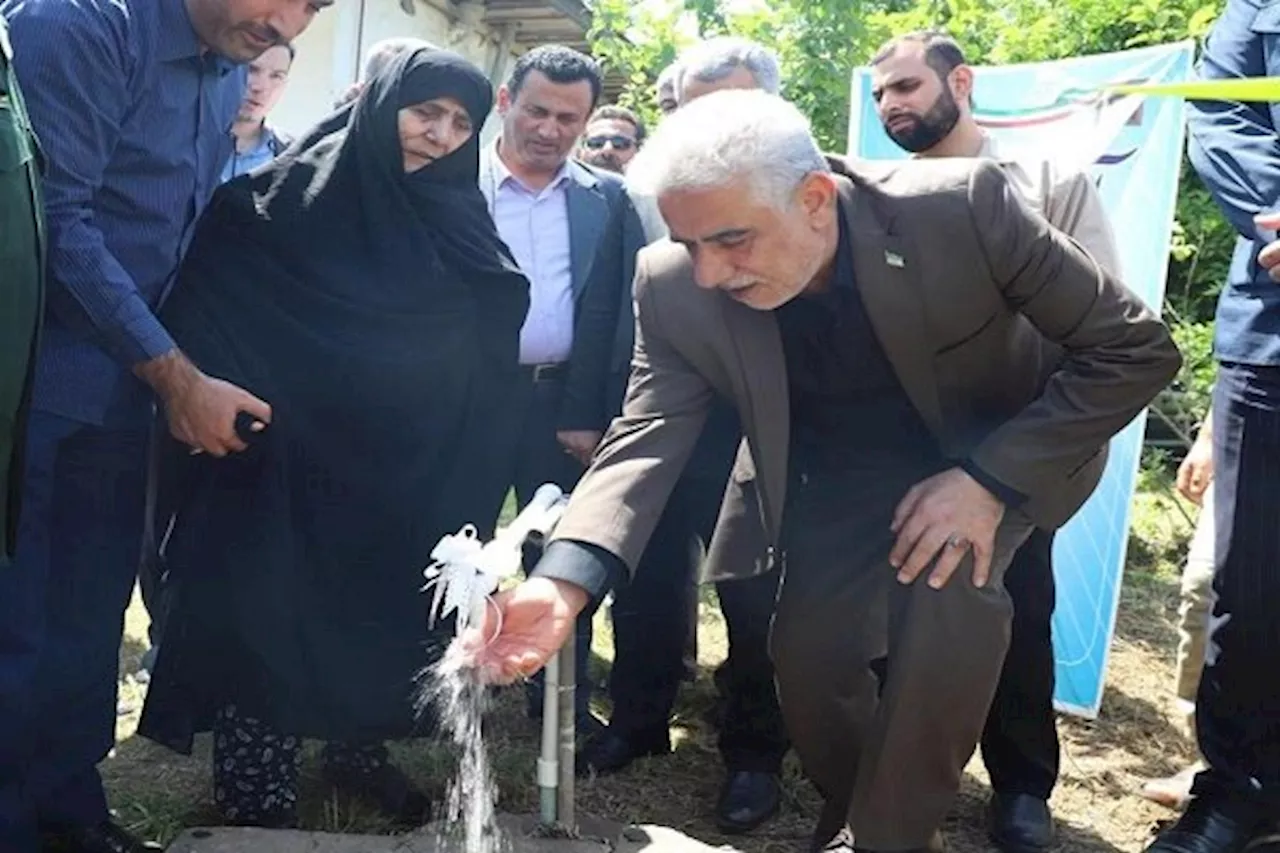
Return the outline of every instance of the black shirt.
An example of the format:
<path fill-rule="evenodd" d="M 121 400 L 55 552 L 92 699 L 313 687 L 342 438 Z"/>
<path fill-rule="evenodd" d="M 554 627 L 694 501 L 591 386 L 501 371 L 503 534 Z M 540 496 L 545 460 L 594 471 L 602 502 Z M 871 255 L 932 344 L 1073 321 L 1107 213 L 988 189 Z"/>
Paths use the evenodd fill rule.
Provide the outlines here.
<path fill-rule="evenodd" d="M 824 293 L 800 295 L 775 310 L 783 345 L 790 396 L 792 470 L 840 472 L 890 469 L 904 473 L 919 471 L 924 477 L 943 469 L 944 463 L 937 443 L 906 394 L 871 325 L 855 281 L 849 230 L 842 211 L 839 218 L 839 242 L 830 286 Z"/>

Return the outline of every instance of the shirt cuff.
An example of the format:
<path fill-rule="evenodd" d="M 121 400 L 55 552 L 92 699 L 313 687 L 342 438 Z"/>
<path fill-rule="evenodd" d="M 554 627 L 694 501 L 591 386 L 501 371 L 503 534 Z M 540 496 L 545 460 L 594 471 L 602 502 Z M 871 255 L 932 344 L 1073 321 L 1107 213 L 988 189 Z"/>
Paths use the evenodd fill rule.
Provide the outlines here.
<path fill-rule="evenodd" d="M 530 573 L 530 577 L 543 577 L 568 582 L 583 588 L 590 595 L 593 609 L 609 590 L 627 577 L 626 567 L 617 556 L 596 545 L 576 540 L 561 539 L 550 542 L 546 548 L 541 559 Z"/>
<path fill-rule="evenodd" d="M 970 459 L 966 459 L 960 463 L 960 467 L 984 488 L 992 494 L 1009 508 L 1019 507 L 1028 500 L 1028 496 L 1007 485 L 986 472 Z"/>
<path fill-rule="evenodd" d="M 117 314 L 118 323 L 113 338 L 114 347 L 129 367 L 158 358 L 178 348 L 175 342 L 143 299 L 139 296 L 134 296 L 123 304 Z"/>

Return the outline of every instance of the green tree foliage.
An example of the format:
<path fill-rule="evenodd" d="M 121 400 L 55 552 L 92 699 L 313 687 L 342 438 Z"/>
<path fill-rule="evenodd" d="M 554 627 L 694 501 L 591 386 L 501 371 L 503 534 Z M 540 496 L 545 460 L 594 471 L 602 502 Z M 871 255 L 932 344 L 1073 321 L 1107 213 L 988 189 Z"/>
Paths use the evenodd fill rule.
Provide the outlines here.
<path fill-rule="evenodd" d="M 828 150 L 846 150 L 851 72 L 868 61 L 878 46 L 893 35 L 917 29 L 944 28 L 958 39 L 975 65 L 1038 61 L 1202 38 L 1221 10 L 1222 0 L 666 0 L 594 0 L 593 46 L 604 63 L 627 80 L 621 101 L 656 119 L 652 83 L 683 47 L 701 36 L 732 32 L 772 46 L 781 57 L 785 94 L 811 117 L 818 140 Z M 1167 292 L 1167 317 L 1177 328 L 1178 339 L 1196 351 L 1177 387 L 1179 398 L 1175 418 L 1186 423 L 1202 415 L 1212 371 L 1206 349 L 1214 306 L 1224 276 L 1234 236 L 1189 166 L 1184 166 L 1174 228 Z"/>

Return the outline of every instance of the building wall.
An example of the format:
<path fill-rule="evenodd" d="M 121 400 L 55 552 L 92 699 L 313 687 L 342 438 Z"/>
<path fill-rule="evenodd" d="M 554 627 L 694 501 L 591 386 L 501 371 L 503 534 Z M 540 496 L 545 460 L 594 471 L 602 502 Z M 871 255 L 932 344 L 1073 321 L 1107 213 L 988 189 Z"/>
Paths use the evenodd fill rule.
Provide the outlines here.
<path fill-rule="evenodd" d="M 296 43 L 297 53 L 287 90 L 271 116 L 271 122 L 287 132 L 298 134 L 327 114 L 344 91 L 358 79 L 360 66 L 369 47 L 388 37 L 415 37 L 455 51 L 476 63 L 497 85 L 506 75 L 514 55 L 503 35 L 478 22 L 467 20 L 467 4 L 454 4 L 447 0 L 414 0 L 414 15 L 406 13 L 398 0 L 344 0 L 321 12 Z M 496 116 L 491 116 L 482 131 L 482 139 L 492 139 L 497 130 Z M 441 7 L 463 11 L 448 14 Z"/>

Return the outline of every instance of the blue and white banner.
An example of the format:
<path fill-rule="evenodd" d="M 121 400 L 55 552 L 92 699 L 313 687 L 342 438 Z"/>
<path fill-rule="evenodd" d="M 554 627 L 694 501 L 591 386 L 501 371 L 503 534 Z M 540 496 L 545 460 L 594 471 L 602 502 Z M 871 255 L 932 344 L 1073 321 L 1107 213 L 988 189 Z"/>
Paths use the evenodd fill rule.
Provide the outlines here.
<path fill-rule="evenodd" d="M 1184 135 L 1184 111 L 1182 98 L 1107 95 L 1100 89 L 1115 84 L 1180 82 L 1190 75 L 1195 44 L 1188 42 L 1043 63 L 977 68 L 973 105 L 978 123 L 997 139 L 1002 153 L 1021 152 L 1092 170 L 1115 232 L 1125 282 L 1158 312 L 1163 298 Z M 1109 465 L 1095 494 L 1057 536 L 1054 553 L 1058 600 L 1053 624 L 1057 685 L 1055 699 L 1060 709 L 1091 718 L 1099 711 L 1119 600 L 1132 503 L 1145 423 L 1145 412 L 1112 440 Z M 867 68 L 853 72 L 849 154 L 874 159 L 901 159 L 907 155 L 887 137 L 876 114 Z"/>

